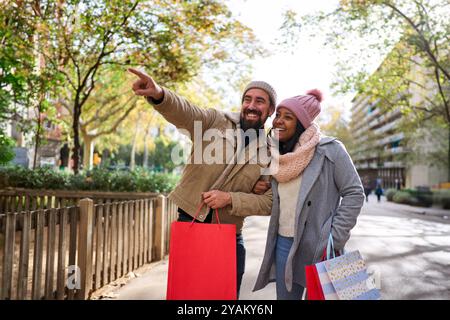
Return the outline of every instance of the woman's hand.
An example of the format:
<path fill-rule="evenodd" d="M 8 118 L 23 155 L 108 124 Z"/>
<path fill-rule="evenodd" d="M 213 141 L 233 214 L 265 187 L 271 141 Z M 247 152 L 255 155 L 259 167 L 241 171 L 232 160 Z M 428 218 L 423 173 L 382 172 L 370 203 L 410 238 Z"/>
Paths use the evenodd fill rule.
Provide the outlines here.
<path fill-rule="evenodd" d="M 259 180 L 255 185 L 253 189 L 253 193 L 261 195 L 265 193 L 265 192 L 271 188 L 271 185 L 269 181 L 261 180 Z"/>

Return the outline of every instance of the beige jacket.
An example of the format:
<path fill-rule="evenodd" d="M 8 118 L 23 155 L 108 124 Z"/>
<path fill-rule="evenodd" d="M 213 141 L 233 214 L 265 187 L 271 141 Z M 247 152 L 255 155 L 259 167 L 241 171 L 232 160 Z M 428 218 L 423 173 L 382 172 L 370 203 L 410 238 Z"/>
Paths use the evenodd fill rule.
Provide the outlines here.
<path fill-rule="evenodd" d="M 164 98 L 162 102 L 153 106 L 167 121 L 173 124 L 179 129 L 183 129 L 189 132 L 193 146 L 188 164 L 186 164 L 180 181 L 174 190 L 170 193 L 169 197 L 179 207 L 193 217 L 202 200 L 201 193 L 209 190 L 227 166 L 226 160 L 220 163 L 206 164 L 202 156 L 205 150 L 209 152 L 216 146 L 215 150 L 222 150 L 224 160 L 233 156 L 235 152 L 224 152 L 236 147 L 236 138 L 227 133 L 225 129 L 235 129 L 240 128 L 240 114 L 223 112 L 215 109 L 203 109 L 191 104 L 186 100 L 167 89 L 163 87 L 164 93 Z M 266 144 L 255 138 L 246 148 L 245 163 L 241 162 L 235 165 L 219 190 L 231 193 L 232 204 L 219 210 L 220 223 L 236 225 L 237 234 L 241 233 L 243 225 L 244 217 L 252 215 L 270 215 L 272 204 L 272 193 L 270 189 L 263 195 L 252 194 L 253 187 L 260 177 L 262 164 L 254 162 L 248 152 L 251 145 L 259 144 L 256 148 L 267 148 Z M 218 129 L 220 139 L 195 139 L 194 134 L 194 121 L 200 121 L 203 131 L 212 128 Z M 203 221 L 206 217 L 207 211 L 204 207 L 197 219 Z M 201 164 L 194 164 L 194 158 L 200 156 Z M 213 223 L 216 223 L 215 215 L 213 215 Z M 201 148 L 195 147 L 201 144 Z"/>

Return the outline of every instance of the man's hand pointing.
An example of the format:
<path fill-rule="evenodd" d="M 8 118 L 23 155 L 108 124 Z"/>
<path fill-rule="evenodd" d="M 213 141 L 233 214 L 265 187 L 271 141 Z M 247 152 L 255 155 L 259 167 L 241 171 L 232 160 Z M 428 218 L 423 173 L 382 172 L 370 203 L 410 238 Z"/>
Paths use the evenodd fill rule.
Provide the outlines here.
<path fill-rule="evenodd" d="M 139 79 L 133 83 L 132 89 L 136 95 L 141 96 L 150 97 L 156 100 L 160 100 L 164 97 L 164 93 L 161 87 L 147 74 L 143 71 L 138 70 L 133 68 L 129 68 L 128 71 L 136 75 Z"/>

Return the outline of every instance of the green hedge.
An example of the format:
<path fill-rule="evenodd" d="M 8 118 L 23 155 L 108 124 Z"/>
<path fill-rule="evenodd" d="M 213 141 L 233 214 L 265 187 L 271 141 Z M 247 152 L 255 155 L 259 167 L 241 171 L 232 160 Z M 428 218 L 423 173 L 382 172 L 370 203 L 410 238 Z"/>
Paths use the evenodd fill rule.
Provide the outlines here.
<path fill-rule="evenodd" d="M 398 191 L 399 190 L 395 189 L 390 188 L 392 189 L 387 189 L 385 193 L 387 200 L 388 201 L 393 201 L 394 194 L 395 195 Z"/>
<path fill-rule="evenodd" d="M 405 191 L 397 191 L 393 196 L 393 200 L 395 203 L 406 204 L 410 204 L 413 202 L 413 198 L 410 193 L 409 193 Z"/>
<path fill-rule="evenodd" d="M 412 189 L 403 189 L 399 191 L 395 189 L 388 189 L 386 193 L 387 199 L 389 201 L 393 201 L 397 203 L 408 204 L 416 206 L 430 207 L 434 204 L 435 205 L 441 206 L 445 209 L 450 209 L 450 190 L 441 190 L 427 191 Z"/>
<path fill-rule="evenodd" d="M 433 192 L 433 203 L 439 205 L 440 205 L 445 209 L 450 209 L 450 190 L 437 190 Z"/>
<path fill-rule="evenodd" d="M 18 166 L 9 166 L 7 167 L 0 167 L 0 189 L 8 187 L 35 189 L 72 190 L 86 190 L 107 191 L 130 192 L 147 192 L 166 193 L 171 191 L 179 180 L 179 176 L 172 174 L 157 173 L 139 168 L 133 171 L 110 171 L 102 168 L 98 168 L 75 175 L 66 172 L 54 170 L 52 167 L 42 167 L 34 170 L 28 169 Z"/>

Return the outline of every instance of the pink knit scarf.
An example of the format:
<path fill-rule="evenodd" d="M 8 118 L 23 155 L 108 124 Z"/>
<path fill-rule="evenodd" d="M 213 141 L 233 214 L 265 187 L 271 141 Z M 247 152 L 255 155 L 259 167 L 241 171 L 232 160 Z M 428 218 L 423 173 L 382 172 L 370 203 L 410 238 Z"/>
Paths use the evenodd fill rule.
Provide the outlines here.
<path fill-rule="evenodd" d="M 298 142 L 294 148 L 294 151 L 281 155 L 279 154 L 278 150 L 273 150 L 272 156 L 273 158 L 271 165 L 278 161 L 278 168 L 277 173 L 273 175 L 277 181 L 282 183 L 287 182 L 299 176 L 309 164 L 313 157 L 317 143 L 319 143 L 321 134 L 317 124 L 314 123 L 304 131 L 301 135 Z"/>

